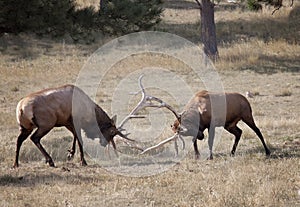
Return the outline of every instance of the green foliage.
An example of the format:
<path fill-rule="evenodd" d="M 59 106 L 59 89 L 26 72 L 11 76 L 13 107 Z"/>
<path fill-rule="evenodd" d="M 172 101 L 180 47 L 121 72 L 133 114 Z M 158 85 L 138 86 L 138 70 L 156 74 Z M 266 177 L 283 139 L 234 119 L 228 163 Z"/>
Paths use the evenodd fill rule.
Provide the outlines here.
<path fill-rule="evenodd" d="M 256 0 L 259 2 L 264 3 L 268 5 L 271 5 L 276 7 L 281 5 L 282 4 L 282 0 Z"/>
<path fill-rule="evenodd" d="M 124 34 L 137 31 L 146 30 L 150 28 L 161 20 L 160 15 L 162 11 L 161 5 L 162 1 L 160 0 L 106 0 L 102 0 L 100 3 L 100 8 L 99 12 L 98 25 L 100 29 L 106 33 L 115 34 Z"/>
<path fill-rule="evenodd" d="M 264 4 L 272 6 L 276 8 L 281 7 L 282 5 L 282 1 L 284 0 L 247 0 L 247 5 L 249 9 L 253 11 L 257 11 L 262 9 L 262 4 Z"/>
<path fill-rule="evenodd" d="M 12 32 L 17 33 L 25 31 L 33 31 L 38 34 L 50 33 L 55 36 L 63 35 L 65 31 L 70 30 L 71 25 L 72 21 L 72 15 L 75 11 L 75 4 L 73 0 L 59 0 L 61 1 L 53 0 L 11 0 L 2 0 L 0 4 L 0 28 L 5 32 Z"/>
<path fill-rule="evenodd" d="M 49 34 L 55 37 L 69 33 L 74 40 L 77 40 L 83 37 L 84 38 L 94 31 L 101 31 L 105 34 L 123 34 L 131 32 L 150 29 L 149 28 L 160 21 L 160 16 L 162 9 L 160 6 L 162 0 L 103 0 L 99 2 L 103 2 L 99 11 L 96 11 L 94 7 L 88 7 L 77 10 L 75 0 L 0 0 L 0 34 L 4 32 L 15 33 L 30 31 L 40 35 Z"/>
<path fill-rule="evenodd" d="M 262 9 L 262 5 L 257 1 L 259 0 L 247 0 L 247 4 L 248 8 L 252 11 L 258 11 Z"/>
<path fill-rule="evenodd" d="M 84 39 L 86 43 L 95 41 L 94 40 L 94 36 L 92 34 L 95 29 L 96 22 L 97 18 L 98 17 L 97 12 L 94 7 L 90 6 L 82 9 L 76 10 L 72 15 L 72 21 L 73 21 L 71 29 L 69 32 L 70 35 L 75 42 L 79 41 L 80 39 Z"/>

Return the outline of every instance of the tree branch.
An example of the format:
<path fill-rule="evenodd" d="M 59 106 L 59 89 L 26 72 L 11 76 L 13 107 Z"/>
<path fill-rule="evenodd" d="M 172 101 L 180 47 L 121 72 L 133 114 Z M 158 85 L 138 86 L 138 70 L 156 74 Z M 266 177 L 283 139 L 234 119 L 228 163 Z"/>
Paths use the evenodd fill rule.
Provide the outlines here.
<path fill-rule="evenodd" d="M 282 4 L 280 5 L 276 8 L 274 9 L 271 15 L 272 15 L 282 7 Z"/>
<path fill-rule="evenodd" d="M 195 0 L 198 5 L 200 10 L 202 10 L 202 6 L 200 2 L 198 1 L 200 0 Z"/>
<path fill-rule="evenodd" d="M 273 6 L 278 6 L 273 10 L 272 15 L 282 7 L 283 7 L 282 1 L 284 0 L 278 0 L 276 4 Z M 292 8 L 294 1 L 295 0 L 291 0 L 290 8 L 291 6 Z"/>

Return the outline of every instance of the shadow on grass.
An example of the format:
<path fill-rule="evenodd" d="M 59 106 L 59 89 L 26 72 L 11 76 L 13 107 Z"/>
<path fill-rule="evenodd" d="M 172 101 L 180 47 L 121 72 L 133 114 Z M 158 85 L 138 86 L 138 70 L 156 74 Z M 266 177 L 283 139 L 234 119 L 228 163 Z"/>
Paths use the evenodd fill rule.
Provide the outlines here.
<path fill-rule="evenodd" d="M 289 43 L 294 44 L 299 44 L 299 38 L 300 24 L 298 23 L 300 20 L 300 6 L 293 8 L 288 17 L 284 17 L 272 18 L 271 13 L 269 19 L 267 16 L 266 18 L 260 17 L 246 21 L 244 19 L 232 21 L 220 21 L 216 23 L 217 35 L 218 40 L 220 43 L 224 42 L 226 44 L 239 41 L 246 41 L 254 37 L 267 42 L 274 40 L 285 40 Z"/>
<path fill-rule="evenodd" d="M 217 40 L 219 45 L 225 44 L 226 45 L 242 41 L 247 41 L 253 38 L 257 38 L 266 42 L 274 40 L 285 40 L 289 43 L 294 44 L 299 44 L 299 38 L 300 24 L 295 22 L 300 19 L 300 12 L 296 12 L 300 9 L 300 7 L 296 7 L 288 18 L 280 18 L 276 19 L 266 18 L 260 18 L 254 19 L 250 21 L 243 20 L 229 21 L 220 21 L 216 23 Z M 200 17 L 197 17 L 199 21 L 195 23 L 183 24 L 168 24 L 163 22 L 157 27 L 159 31 L 160 30 L 176 34 L 185 38 L 195 43 L 201 43 L 200 23 Z"/>
<path fill-rule="evenodd" d="M 287 72 L 296 73 L 300 72 L 300 56 L 297 58 L 282 57 L 278 57 L 263 55 L 265 56 L 260 56 L 259 58 L 262 63 L 263 64 L 255 65 L 249 65 L 241 68 L 241 70 L 250 70 L 260 74 L 269 74 L 269 75 L 280 72 Z"/>
<path fill-rule="evenodd" d="M 199 9 L 199 7 L 195 1 L 194 2 L 190 2 L 179 0 L 165 0 L 164 3 L 164 8 L 171 9 L 179 9 L 186 10 L 195 9 Z"/>
<path fill-rule="evenodd" d="M 22 35 L 9 34 L 5 34 L 1 36 L 0 37 L 0 51 L 13 57 L 13 61 L 16 59 L 28 59 L 26 58 L 34 59 L 40 56 L 40 52 L 34 49 L 36 47 L 34 43 L 26 36 Z M 51 44 L 43 43 L 42 48 L 48 49 L 52 48 Z"/>
<path fill-rule="evenodd" d="M 37 167 L 38 171 L 32 162 L 30 165 L 32 167 L 21 166 L 22 172 L 27 172 L 22 175 L 18 175 L 19 173 L 14 172 L 0 175 L 0 186 L 30 187 L 33 187 L 39 185 L 47 185 L 51 186 L 57 184 L 58 182 L 62 182 L 68 185 L 80 185 L 83 183 L 101 183 L 109 181 L 114 178 L 111 177 L 111 173 L 103 169 L 100 165 L 96 164 L 89 165 L 86 167 L 79 166 L 72 163 L 64 163 L 59 167 L 55 168 L 51 168 L 47 166 L 41 168 Z M 261 159 L 271 160 L 274 159 L 280 160 L 283 159 L 300 159 L 300 145 L 297 144 L 292 146 L 275 146 L 270 147 L 271 153 L 270 157 L 266 157 L 263 147 L 259 146 L 255 147 L 242 151 L 237 151 L 235 157 L 239 157 L 244 155 L 257 157 L 261 155 Z M 230 157 L 230 153 L 224 152 L 214 152 L 214 159 L 226 158 Z M 163 161 L 158 163 L 161 165 L 170 165 L 174 166 L 180 162 Z M 193 152 L 190 152 L 188 156 L 190 160 L 194 160 Z M 147 167 L 152 163 L 139 163 L 139 165 Z M 100 168 L 103 173 L 103 175 L 99 170 Z M 213 160 L 206 162 L 215 162 Z"/>
<path fill-rule="evenodd" d="M 173 0 L 165 0 L 164 3 L 164 8 L 169 9 L 175 9 L 179 10 L 180 9 L 185 10 L 189 10 L 198 9 L 199 11 L 199 7 L 196 1 L 191 1 Z M 238 4 L 226 3 L 223 2 L 222 4 L 216 4 L 215 9 L 216 12 L 221 11 L 230 11 L 238 9 L 246 10 L 247 8 L 247 6 L 242 4 Z"/>
<path fill-rule="evenodd" d="M 0 178 L 0 186 L 13 185 L 21 184 L 23 179 L 23 177 L 21 176 L 14 176 L 6 174 L 5 175 L 1 175 Z"/>
<path fill-rule="evenodd" d="M 101 35 L 95 34 L 96 37 L 94 42 L 85 41 L 83 38 L 81 43 L 74 43 L 67 34 L 63 37 L 52 38 L 49 34 L 42 37 L 31 33 L 10 34 L 6 33 L 0 36 L 0 53 L 7 55 L 11 57 L 11 61 L 22 60 L 29 60 L 36 59 L 43 55 L 48 56 L 56 56 L 61 57 L 70 56 L 74 56 L 74 52 L 76 52 L 76 55 L 88 56 L 96 50 L 102 45 L 112 39 L 110 36 L 104 37 Z"/>
<path fill-rule="evenodd" d="M 76 168 L 74 164 L 65 164 L 61 167 L 50 168 L 49 166 L 45 166 L 43 169 L 39 168 L 39 170 L 36 169 L 33 163 L 30 163 L 31 167 L 21 166 L 20 169 L 23 172 L 27 172 L 22 175 L 15 175 L 20 174 L 13 171 L 19 169 L 12 169 L 10 174 L 0 175 L 0 186 L 11 186 L 32 187 L 40 184 L 45 185 L 54 185 L 60 182 L 72 185 L 79 185 L 83 183 L 100 183 L 104 181 L 109 179 L 108 174 L 103 172 L 102 176 L 100 175 L 94 176 L 89 172 L 85 172 L 100 166 L 93 166 L 93 165 L 86 167 L 81 166 Z M 76 172 L 75 175 L 72 171 Z M 82 173 L 79 172 L 82 170 Z"/>
<path fill-rule="evenodd" d="M 266 155 L 267 160 L 268 159 L 287 159 L 300 158 L 300 147 L 298 146 L 293 147 L 275 146 L 277 147 L 272 146 L 271 148 L 270 146 L 271 155 L 267 157 Z M 265 156 L 265 152 L 263 148 L 258 146 L 247 150 L 244 152 L 247 154 L 258 154 L 260 153 Z"/>

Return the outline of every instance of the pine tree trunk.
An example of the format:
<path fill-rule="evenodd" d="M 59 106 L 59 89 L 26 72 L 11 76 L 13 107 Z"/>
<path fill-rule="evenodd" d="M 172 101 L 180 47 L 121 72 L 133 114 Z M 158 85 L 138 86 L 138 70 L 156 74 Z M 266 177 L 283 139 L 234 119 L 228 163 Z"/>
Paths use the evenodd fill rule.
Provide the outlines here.
<path fill-rule="evenodd" d="M 201 3 L 200 16 L 201 14 L 201 34 L 202 40 L 204 47 L 204 52 L 212 61 L 216 61 L 218 58 L 218 51 L 217 46 L 216 31 L 214 17 L 214 3 L 211 2 L 211 0 L 202 0 Z"/>

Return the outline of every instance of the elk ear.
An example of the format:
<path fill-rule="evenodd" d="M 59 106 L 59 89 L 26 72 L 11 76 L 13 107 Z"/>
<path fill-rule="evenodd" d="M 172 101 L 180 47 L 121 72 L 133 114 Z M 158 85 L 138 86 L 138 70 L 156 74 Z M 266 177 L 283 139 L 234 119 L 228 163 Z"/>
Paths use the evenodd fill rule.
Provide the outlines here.
<path fill-rule="evenodd" d="M 117 119 L 117 115 L 114 115 L 111 120 L 112 120 L 112 121 L 115 126 Z"/>

